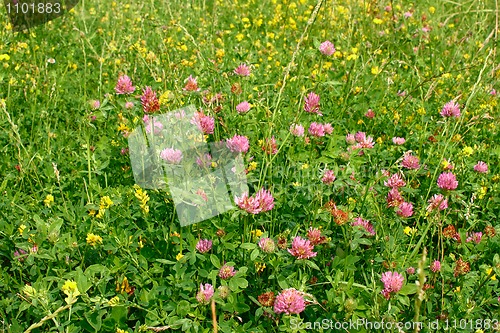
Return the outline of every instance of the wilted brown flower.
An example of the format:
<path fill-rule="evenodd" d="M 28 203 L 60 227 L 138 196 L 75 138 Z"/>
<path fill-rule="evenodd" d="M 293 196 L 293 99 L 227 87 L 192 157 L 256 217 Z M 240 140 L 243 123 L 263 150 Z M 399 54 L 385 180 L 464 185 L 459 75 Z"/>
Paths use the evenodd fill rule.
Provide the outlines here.
<path fill-rule="evenodd" d="M 460 242 L 460 235 L 457 233 L 456 228 L 452 225 L 450 225 L 445 228 L 444 228 L 442 233 L 444 237 L 448 238 L 452 238 Z"/>
<path fill-rule="evenodd" d="M 274 305 L 275 297 L 275 296 L 274 292 L 270 291 L 269 291 L 258 296 L 258 300 L 261 305 L 270 307 Z"/>
<path fill-rule="evenodd" d="M 284 236 L 278 236 L 278 242 L 277 246 L 281 249 L 286 249 L 288 246 L 287 242 L 287 238 Z"/>
<path fill-rule="evenodd" d="M 486 226 L 484 230 L 484 234 L 491 238 L 492 237 L 494 237 L 496 235 L 496 231 L 494 227 L 490 226 Z"/>
<path fill-rule="evenodd" d="M 469 272 L 470 270 L 470 265 L 469 263 L 464 261 L 460 258 L 459 258 L 456 263 L 456 265 L 454 271 L 454 276 L 457 277 L 460 275 L 463 275 Z"/>

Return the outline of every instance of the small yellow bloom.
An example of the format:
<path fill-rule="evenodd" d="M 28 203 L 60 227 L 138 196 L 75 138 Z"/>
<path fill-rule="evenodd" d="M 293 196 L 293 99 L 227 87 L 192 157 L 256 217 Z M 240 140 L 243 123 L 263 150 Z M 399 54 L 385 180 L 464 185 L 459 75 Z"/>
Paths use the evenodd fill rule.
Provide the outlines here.
<path fill-rule="evenodd" d="M 44 203 L 47 207 L 50 207 L 51 205 L 54 201 L 54 197 L 50 194 L 49 193 L 43 201 Z"/>
<path fill-rule="evenodd" d="M 251 234 L 256 238 L 258 238 L 264 233 L 259 229 L 255 229 L 257 230 L 251 230 Z"/>
<path fill-rule="evenodd" d="M 261 273 L 266 267 L 266 264 L 264 263 L 255 262 L 255 266 L 257 273 Z"/>
<path fill-rule="evenodd" d="M 357 203 L 356 202 L 356 200 L 354 198 L 350 197 L 348 199 L 348 203 L 349 205 Z"/>
<path fill-rule="evenodd" d="M 176 256 L 176 260 L 178 261 L 182 259 L 184 256 L 182 253 L 183 252 L 179 252 Z"/>
<path fill-rule="evenodd" d="M 102 209 L 106 209 L 113 205 L 113 201 L 111 200 L 109 196 L 103 196 L 100 201 L 100 208 Z"/>
<path fill-rule="evenodd" d="M 0 54 L 0 61 L 6 61 L 10 60 L 10 56 L 7 54 Z"/>
<path fill-rule="evenodd" d="M 436 9 L 435 7 L 431 6 L 429 8 L 429 13 L 434 14 Z"/>
<path fill-rule="evenodd" d="M 468 146 L 467 146 L 462 149 L 462 154 L 467 157 L 472 155 L 474 151 L 472 147 Z"/>
<path fill-rule="evenodd" d="M 117 328 L 116 333 L 126 333 L 126 331 L 119 328 Z"/>
<path fill-rule="evenodd" d="M 117 129 L 119 131 L 130 131 L 130 130 L 125 124 L 121 123 L 120 123 Z"/>
<path fill-rule="evenodd" d="M 487 269 L 486 272 L 487 275 L 491 274 L 492 270 L 493 272 L 493 267 L 492 269 L 491 267 Z M 496 275 L 492 275 L 490 279 L 493 280 L 497 280 L 496 277 Z"/>
<path fill-rule="evenodd" d="M 309 167 L 310 166 L 306 163 L 304 164 L 302 164 L 301 169 L 308 169 Z"/>
<path fill-rule="evenodd" d="M 23 233 L 26 228 L 26 225 L 22 224 L 21 224 L 18 229 L 19 234 L 22 236 Z"/>
<path fill-rule="evenodd" d="M 374 75 L 378 75 L 381 71 L 379 67 L 377 66 L 375 66 L 371 68 L 371 73 Z"/>
<path fill-rule="evenodd" d="M 486 186 L 482 186 L 479 190 L 479 194 L 478 197 L 479 199 L 483 199 L 485 196 L 487 192 L 487 188 Z"/>
<path fill-rule="evenodd" d="M 102 238 L 99 236 L 92 233 L 88 233 L 86 239 L 87 244 L 94 246 L 98 244 L 102 244 Z"/>
<path fill-rule="evenodd" d="M 118 305 L 120 300 L 118 296 L 115 296 L 108 301 L 108 305 L 110 305 L 112 307 Z"/>
<path fill-rule="evenodd" d="M 70 296 L 71 293 L 73 296 L 77 296 L 81 294 L 80 293 L 77 287 L 77 283 L 75 281 L 71 280 L 66 280 L 64 284 L 61 288 L 61 291 L 68 296 Z"/>
<path fill-rule="evenodd" d="M 404 231 L 405 234 L 409 236 L 414 234 L 418 231 L 417 230 L 416 228 L 412 228 L 408 226 L 406 226 L 403 231 Z"/>
<path fill-rule="evenodd" d="M 253 161 L 251 162 L 250 163 L 248 169 L 249 172 L 254 170 L 256 169 L 258 164 L 256 163 L 258 162 Z"/>
<path fill-rule="evenodd" d="M 461 290 L 460 286 L 459 286 L 455 288 L 454 291 L 456 293 L 460 292 Z"/>
<path fill-rule="evenodd" d="M 383 20 L 379 18 L 375 18 L 374 20 L 373 18 L 373 23 L 379 25 L 383 23 Z"/>

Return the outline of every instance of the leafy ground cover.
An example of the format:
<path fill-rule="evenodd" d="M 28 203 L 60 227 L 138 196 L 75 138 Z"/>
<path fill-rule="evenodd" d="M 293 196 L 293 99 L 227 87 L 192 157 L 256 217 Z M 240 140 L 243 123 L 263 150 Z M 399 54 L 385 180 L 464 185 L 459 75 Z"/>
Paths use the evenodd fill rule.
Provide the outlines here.
<path fill-rule="evenodd" d="M 143 332 L 148 331 L 225 332 L 328 331 L 369 332 L 379 329 L 386 332 L 421 331 L 491 332 L 500 329 L 499 241 L 500 189 L 498 111 L 500 69 L 498 59 L 499 10 L 497 1 L 306 1 L 82 1 L 64 16 L 27 31 L 15 33 L 4 12 L 0 37 L 0 176 L 0 326 L 3 332 Z M 192 120 L 208 143 L 220 143 L 243 158 L 249 191 L 233 198 L 236 209 L 181 228 L 171 190 L 140 187 L 133 176 L 128 139 L 135 127 L 169 136 L 155 117 L 193 105 L 197 112 Z M 172 165 L 183 164 L 187 157 L 171 146 L 162 148 L 159 158 Z M 201 155 L 197 165 L 215 169 L 217 162 Z M 198 190 L 198 206 L 209 200 L 203 190 Z"/>

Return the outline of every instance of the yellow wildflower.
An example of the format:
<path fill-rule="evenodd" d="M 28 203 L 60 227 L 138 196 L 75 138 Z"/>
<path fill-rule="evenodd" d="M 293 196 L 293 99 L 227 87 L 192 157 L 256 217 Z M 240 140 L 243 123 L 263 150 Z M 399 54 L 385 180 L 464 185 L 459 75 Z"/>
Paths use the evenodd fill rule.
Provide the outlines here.
<path fill-rule="evenodd" d="M 179 252 L 176 256 L 176 260 L 178 261 L 182 259 L 184 256 L 182 253 L 183 252 Z"/>
<path fill-rule="evenodd" d="M 266 264 L 264 263 L 255 262 L 255 266 L 257 273 L 261 273 L 266 267 Z"/>
<path fill-rule="evenodd" d="M 478 197 L 479 199 L 483 199 L 485 196 L 487 192 L 487 188 L 486 186 L 482 186 L 479 190 L 479 194 Z"/>
<path fill-rule="evenodd" d="M 412 228 L 408 226 L 406 226 L 403 231 L 404 231 L 405 234 L 409 236 L 414 234 L 418 231 L 417 230 L 416 228 Z"/>
<path fill-rule="evenodd" d="M 492 273 L 493 269 L 494 268 L 490 267 L 486 270 L 486 274 L 488 275 Z M 492 275 L 490 279 L 493 280 L 497 280 L 496 277 L 496 275 Z"/>
<path fill-rule="evenodd" d="M 113 205 L 113 201 L 111 200 L 109 196 L 103 196 L 100 201 L 100 208 L 102 209 L 106 209 Z"/>
<path fill-rule="evenodd" d="M 374 20 L 373 18 L 373 23 L 379 25 L 383 23 L 383 20 L 379 18 L 375 18 Z"/>
<path fill-rule="evenodd" d="M 86 239 L 87 244 L 94 246 L 98 244 L 102 244 L 102 238 L 99 236 L 92 233 L 88 233 Z"/>
<path fill-rule="evenodd" d="M 115 296 L 108 301 L 108 305 L 112 307 L 118 305 L 120 300 L 118 296 Z"/>
<path fill-rule="evenodd" d="M 64 284 L 61 288 L 61 291 L 68 296 L 73 295 L 73 296 L 77 296 L 81 294 L 80 293 L 78 289 L 77 284 L 75 281 L 71 280 L 66 280 Z"/>
<path fill-rule="evenodd" d="M 251 232 L 250 232 L 255 238 L 259 238 L 263 233 L 261 230 L 257 229 L 255 230 L 251 230 Z"/>
<path fill-rule="evenodd" d="M 23 233 L 26 228 L 26 225 L 22 224 L 21 224 L 18 229 L 19 234 L 22 236 Z"/>
<path fill-rule="evenodd" d="M 148 214 L 149 213 L 149 209 L 148 202 L 150 199 L 146 191 L 142 190 L 139 185 L 134 185 L 135 193 L 134 192 L 135 197 L 139 200 L 141 209 L 145 214 Z"/>
<path fill-rule="evenodd" d="M 0 57 L 0 61 L 6 61 L 10 60 L 10 56 L 7 54 L 1 54 Z"/>
<path fill-rule="evenodd" d="M 474 151 L 472 147 L 468 146 L 467 146 L 462 149 L 462 154 L 467 157 L 472 155 Z"/>
<path fill-rule="evenodd" d="M 44 203 L 47 207 L 50 207 L 53 202 L 54 202 L 54 198 L 53 195 L 50 194 L 49 193 L 43 201 Z"/>
<path fill-rule="evenodd" d="M 255 170 L 257 167 L 257 162 L 253 161 L 252 162 L 251 161 L 247 170 L 250 171 L 248 172 Z"/>
<path fill-rule="evenodd" d="M 117 130 L 120 131 L 128 131 L 129 133 L 130 129 L 125 125 L 126 124 L 120 123 Z"/>

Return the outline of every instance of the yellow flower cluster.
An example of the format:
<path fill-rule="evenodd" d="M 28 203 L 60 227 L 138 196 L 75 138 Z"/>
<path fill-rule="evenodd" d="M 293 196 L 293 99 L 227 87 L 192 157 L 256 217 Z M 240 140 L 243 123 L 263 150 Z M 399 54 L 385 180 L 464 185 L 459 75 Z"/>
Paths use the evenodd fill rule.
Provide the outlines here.
<path fill-rule="evenodd" d="M 73 295 L 71 296 L 75 297 L 81 294 L 80 293 L 78 289 L 77 284 L 75 281 L 71 280 L 66 280 L 64 284 L 61 288 L 61 291 L 68 296 Z"/>
<path fill-rule="evenodd" d="M 140 203 L 140 207 L 144 214 L 148 214 L 149 213 L 149 209 L 148 202 L 150 199 L 146 191 L 142 190 L 139 185 L 135 184 L 134 186 L 135 192 L 134 194 L 137 199 L 138 199 Z"/>
<path fill-rule="evenodd" d="M 109 196 L 102 196 L 100 200 L 99 209 L 98 213 L 95 215 L 97 218 L 101 218 L 104 217 L 105 212 L 112 204 L 113 206 L 113 201 L 111 200 Z M 89 213 L 89 214 L 93 216 L 93 215 Z"/>
<path fill-rule="evenodd" d="M 255 264 L 256 272 L 259 273 L 263 272 L 266 267 L 266 264 L 265 263 L 255 262 Z"/>
<path fill-rule="evenodd" d="M 22 224 L 21 224 L 18 229 L 19 234 L 22 236 L 25 229 L 26 229 L 26 225 Z"/>
<path fill-rule="evenodd" d="M 98 244 L 102 244 L 102 237 L 99 236 L 92 233 L 88 233 L 86 239 L 87 244 L 88 244 L 92 246 L 96 246 Z"/>
<path fill-rule="evenodd" d="M 49 193 L 43 201 L 46 206 L 50 208 L 52 203 L 54 202 L 54 198 L 53 195 L 50 194 Z"/>

